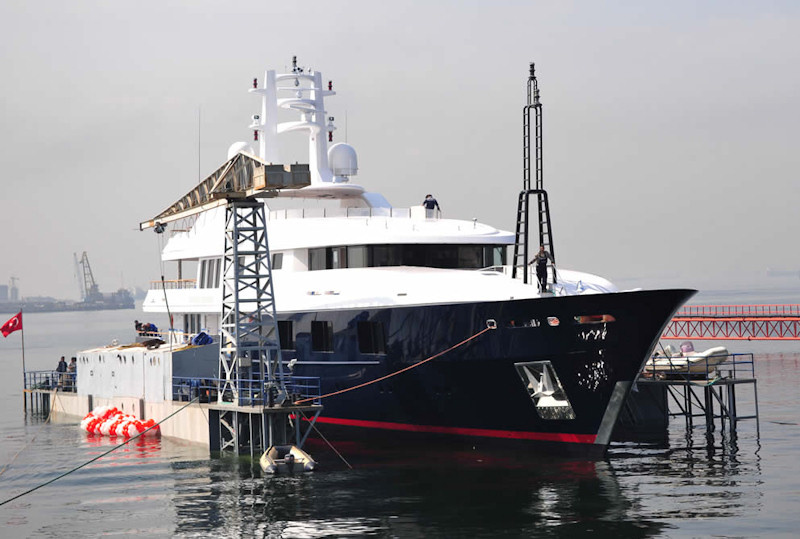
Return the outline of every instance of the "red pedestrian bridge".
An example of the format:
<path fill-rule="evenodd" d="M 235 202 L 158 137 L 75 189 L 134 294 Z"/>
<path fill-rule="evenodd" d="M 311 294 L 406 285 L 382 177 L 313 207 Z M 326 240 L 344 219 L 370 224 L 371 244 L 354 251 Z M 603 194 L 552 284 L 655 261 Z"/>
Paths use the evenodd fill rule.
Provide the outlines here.
<path fill-rule="evenodd" d="M 800 340 L 800 304 L 775 304 L 773 305 L 688 305 L 679 310 L 667 326 L 661 339 L 750 340 Z"/>

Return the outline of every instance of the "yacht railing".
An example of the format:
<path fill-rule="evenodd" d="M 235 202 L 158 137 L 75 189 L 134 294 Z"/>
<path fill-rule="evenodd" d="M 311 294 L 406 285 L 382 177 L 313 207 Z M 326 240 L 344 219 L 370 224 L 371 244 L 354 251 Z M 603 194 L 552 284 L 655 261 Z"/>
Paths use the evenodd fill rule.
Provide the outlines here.
<path fill-rule="evenodd" d="M 159 290 L 166 289 L 170 290 L 183 289 L 192 289 L 196 288 L 196 279 L 178 279 L 174 280 L 156 280 L 150 281 L 150 290 Z"/>
<path fill-rule="evenodd" d="M 367 218 L 378 217 L 404 219 L 427 219 L 438 220 L 442 218 L 440 210 L 428 210 L 420 206 L 408 208 L 366 208 L 358 207 L 336 208 L 296 208 L 276 210 L 271 210 L 268 215 L 268 220 L 279 220 L 313 218 Z"/>

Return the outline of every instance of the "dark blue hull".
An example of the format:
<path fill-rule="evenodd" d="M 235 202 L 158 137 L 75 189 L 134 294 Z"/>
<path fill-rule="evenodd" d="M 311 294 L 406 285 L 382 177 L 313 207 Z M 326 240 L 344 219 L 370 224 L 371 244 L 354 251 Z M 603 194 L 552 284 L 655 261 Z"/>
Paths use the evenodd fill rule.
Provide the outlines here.
<path fill-rule="evenodd" d="M 605 449 L 622 404 L 634 380 L 673 314 L 695 291 L 682 289 L 631 292 L 447 305 L 432 305 L 292 314 L 280 317 L 293 323 L 296 342 L 294 351 L 283 351 L 284 360 L 297 358 L 294 375 L 320 377 L 324 395 L 381 378 L 429 358 L 482 331 L 493 320 L 498 327 L 419 367 L 362 388 L 323 399 L 324 408 L 319 420 L 321 430 L 335 432 L 337 439 L 428 440 L 456 441 L 485 448 L 490 443 L 578 448 L 592 454 Z M 359 349 L 358 322 L 379 322 L 385 334 L 385 353 L 362 353 Z M 313 351 L 311 320 L 332 322 L 332 352 Z"/>

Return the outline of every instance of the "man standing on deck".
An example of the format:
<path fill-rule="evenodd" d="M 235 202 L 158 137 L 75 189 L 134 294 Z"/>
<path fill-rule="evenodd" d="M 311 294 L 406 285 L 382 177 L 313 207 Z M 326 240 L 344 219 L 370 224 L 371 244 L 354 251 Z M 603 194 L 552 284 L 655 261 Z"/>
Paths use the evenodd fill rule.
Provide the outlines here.
<path fill-rule="evenodd" d="M 76 357 L 72 357 L 70 363 L 68 364 L 66 374 L 68 391 L 75 391 L 76 385 L 76 372 L 77 368 Z"/>
<path fill-rule="evenodd" d="M 59 373 L 58 378 L 58 385 L 60 388 L 63 384 L 65 376 L 68 366 L 63 355 L 61 357 L 56 370 Z"/>
<path fill-rule="evenodd" d="M 422 204 L 427 210 L 431 210 L 435 209 L 441 211 L 438 202 L 431 194 L 427 194 Z"/>
<path fill-rule="evenodd" d="M 528 265 L 536 264 L 536 273 L 539 284 L 540 292 L 544 293 L 547 289 L 547 264 L 548 260 L 554 264 L 554 260 L 551 254 L 545 250 L 544 245 L 540 245 L 540 249 L 530 262 Z"/>

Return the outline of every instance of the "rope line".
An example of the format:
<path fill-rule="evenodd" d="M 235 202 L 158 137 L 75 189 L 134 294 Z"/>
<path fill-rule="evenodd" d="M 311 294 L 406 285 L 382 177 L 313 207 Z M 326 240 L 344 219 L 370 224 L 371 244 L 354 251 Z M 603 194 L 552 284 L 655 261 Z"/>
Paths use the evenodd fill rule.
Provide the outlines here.
<path fill-rule="evenodd" d="M 343 456 L 322 433 L 316 426 L 316 424 L 312 424 L 311 426 L 323 440 L 348 467 L 351 471 L 353 468 L 347 460 Z M 300 410 L 300 414 L 305 420 L 309 421 L 308 417 Z"/>
<path fill-rule="evenodd" d="M 85 467 L 116 450 L 126 445 L 130 442 L 142 436 L 147 432 L 157 427 L 161 424 L 197 401 L 200 397 L 196 397 L 185 405 L 160 421 L 156 423 L 142 432 L 126 440 L 103 453 L 78 466 L 71 469 L 39 485 L 10 498 L 0 502 L 0 506 L 4 505 L 21 497 L 33 492 L 58 480 Z"/>
<path fill-rule="evenodd" d="M 426 359 L 397 371 L 371 381 L 320 396 L 299 400 L 294 402 L 295 405 L 314 400 L 321 399 L 337 395 L 351 391 L 379 382 L 420 366 L 453 350 L 475 339 L 488 331 L 496 329 L 496 323 L 492 320 L 487 321 L 487 327 L 470 337 L 453 346 Z"/>

